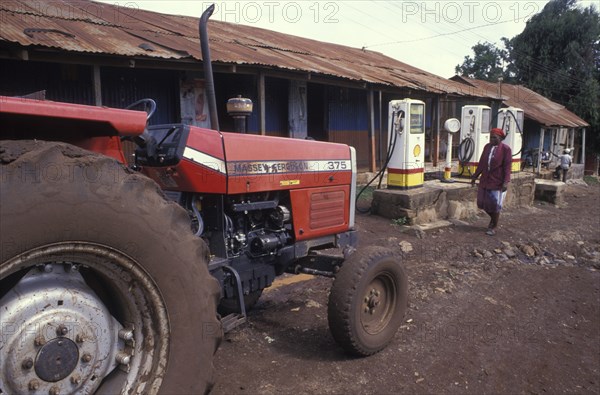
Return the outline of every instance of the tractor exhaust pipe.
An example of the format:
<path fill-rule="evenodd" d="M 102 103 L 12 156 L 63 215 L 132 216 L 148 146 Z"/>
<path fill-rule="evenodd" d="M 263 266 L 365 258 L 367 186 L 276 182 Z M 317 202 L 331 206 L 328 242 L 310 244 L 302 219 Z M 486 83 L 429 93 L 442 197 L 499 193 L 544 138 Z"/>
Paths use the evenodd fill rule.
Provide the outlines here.
<path fill-rule="evenodd" d="M 205 89 L 208 101 L 210 118 L 211 128 L 218 131 L 219 129 L 218 112 L 217 114 L 216 98 L 210 53 L 209 43 L 207 29 L 208 20 L 213 13 L 215 8 L 214 3 L 202 13 L 199 23 L 199 35 L 200 39 L 204 73 L 205 83 L 206 84 Z"/>

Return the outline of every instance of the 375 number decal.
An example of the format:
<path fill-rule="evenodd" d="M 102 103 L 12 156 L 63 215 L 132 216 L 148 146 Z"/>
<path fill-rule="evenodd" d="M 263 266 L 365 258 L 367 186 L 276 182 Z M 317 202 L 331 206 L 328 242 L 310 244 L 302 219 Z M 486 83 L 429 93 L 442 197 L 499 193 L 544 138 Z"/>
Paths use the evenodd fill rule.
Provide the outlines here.
<path fill-rule="evenodd" d="M 327 170 L 344 170 L 348 169 L 346 161 L 328 161 L 327 164 Z"/>

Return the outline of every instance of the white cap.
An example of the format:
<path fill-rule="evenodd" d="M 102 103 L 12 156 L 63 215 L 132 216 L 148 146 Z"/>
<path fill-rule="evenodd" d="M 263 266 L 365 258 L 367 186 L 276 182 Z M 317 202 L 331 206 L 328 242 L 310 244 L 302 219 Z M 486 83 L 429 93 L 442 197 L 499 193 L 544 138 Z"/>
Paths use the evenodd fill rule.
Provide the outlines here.
<path fill-rule="evenodd" d="M 567 154 L 569 154 L 571 151 L 571 149 L 567 148 L 563 151 Z"/>

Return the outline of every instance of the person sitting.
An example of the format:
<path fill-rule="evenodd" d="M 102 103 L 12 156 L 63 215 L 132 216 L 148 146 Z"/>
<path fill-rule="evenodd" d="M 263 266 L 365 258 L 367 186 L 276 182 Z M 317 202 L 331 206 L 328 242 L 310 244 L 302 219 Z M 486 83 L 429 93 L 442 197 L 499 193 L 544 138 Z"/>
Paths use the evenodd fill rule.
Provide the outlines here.
<path fill-rule="evenodd" d="M 548 170 L 551 162 L 550 153 L 546 151 L 544 151 L 542 152 L 541 161 L 541 165 L 543 169 L 544 167 Z"/>

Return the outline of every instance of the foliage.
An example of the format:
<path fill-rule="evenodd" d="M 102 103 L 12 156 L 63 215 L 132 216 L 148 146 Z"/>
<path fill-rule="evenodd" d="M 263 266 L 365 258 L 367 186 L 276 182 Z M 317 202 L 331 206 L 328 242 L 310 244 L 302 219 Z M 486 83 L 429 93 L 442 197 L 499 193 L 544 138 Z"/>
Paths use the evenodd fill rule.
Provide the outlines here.
<path fill-rule="evenodd" d="M 373 193 L 375 189 L 374 187 L 370 187 L 370 186 L 363 189 L 365 190 L 359 189 L 358 193 L 356 194 L 360 193 L 360 196 L 357 196 L 359 199 L 360 200 L 371 200 L 373 197 Z"/>
<path fill-rule="evenodd" d="M 409 222 L 407 217 L 399 217 L 401 218 L 393 219 L 392 221 L 393 225 L 400 226 L 407 225 L 408 223 Z"/>
<path fill-rule="evenodd" d="M 506 81 L 511 79 L 510 74 L 504 69 L 503 64 L 508 58 L 508 53 L 506 50 L 497 48 L 494 44 L 487 42 L 482 43 L 480 42 L 471 48 L 474 53 L 474 57 L 469 56 L 465 56 L 462 65 L 458 65 L 454 68 L 456 73 L 466 77 L 493 82 L 497 82 L 500 77 Z"/>
<path fill-rule="evenodd" d="M 516 69 L 516 80 L 537 92 L 566 107 L 588 122 L 592 126 L 591 134 L 596 151 L 600 150 L 600 18 L 597 8 L 591 6 L 584 9 L 576 6 L 576 0 L 553 0 L 548 3 L 540 13 L 532 17 L 523 32 L 510 40 L 510 57 Z"/>
<path fill-rule="evenodd" d="M 585 175 L 583 178 L 583 181 L 587 183 L 585 184 L 592 185 L 596 185 L 600 184 L 600 182 L 597 177 L 589 175 Z"/>

